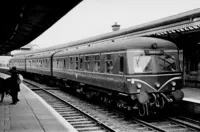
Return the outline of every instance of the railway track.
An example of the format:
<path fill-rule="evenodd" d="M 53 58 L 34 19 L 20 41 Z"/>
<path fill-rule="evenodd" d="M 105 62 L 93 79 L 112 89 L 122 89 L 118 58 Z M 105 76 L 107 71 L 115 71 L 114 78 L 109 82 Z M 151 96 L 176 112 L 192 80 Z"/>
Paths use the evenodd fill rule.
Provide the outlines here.
<path fill-rule="evenodd" d="M 43 87 L 44 89 L 37 87 L 39 86 L 33 86 L 38 88 L 32 88 L 33 91 L 40 96 L 50 105 L 65 119 L 75 128 L 78 130 L 76 131 L 85 132 L 89 131 L 92 132 L 113 132 L 115 131 L 111 128 L 102 123 L 93 117 L 83 110 L 67 101 L 60 98 L 54 94 L 50 92 L 49 92 L 47 87 Z M 30 85 L 30 82 L 29 83 Z"/>
<path fill-rule="evenodd" d="M 116 132 L 118 131 L 123 132 L 132 132 L 136 131 L 143 132 L 175 132 L 173 131 L 180 132 L 196 132 L 200 131 L 200 123 L 195 125 L 188 120 L 186 121 L 183 119 L 171 117 L 172 118 L 167 118 L 156 120 L 141 119 L 132 117 L 126 118 L 120 114 L 113 111 L 100 106 L 94 105 L 80 99 L 72 97 L 61 91 L 55 87 L 53 88 L 36 83 L 35 82 L 27 81 L 26 84 L 29 87 L 40 96 L 49 104 L 75 128 L 79 131 L 91 132 L 95 131 L 96 132 L 105 132 L 103 131 Z"/>

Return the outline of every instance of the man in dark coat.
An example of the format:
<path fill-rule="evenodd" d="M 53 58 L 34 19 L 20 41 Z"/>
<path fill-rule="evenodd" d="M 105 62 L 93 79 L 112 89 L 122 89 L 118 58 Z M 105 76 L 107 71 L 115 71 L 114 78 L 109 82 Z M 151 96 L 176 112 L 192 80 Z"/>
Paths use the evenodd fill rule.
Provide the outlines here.
<path fill-rule="evenodd" d="M 18 93 L 20 90 L 20 83 L 18 82 L 19 80 L 19 75 L 16 67 L 12 67 L 10 71 L 11 75 L 12 76 L 8 78 L 10 93 L 10 94 L 12 98 L 12 103 L 10 104 L 15 104 L 19 101 L 18 97 Z"/>

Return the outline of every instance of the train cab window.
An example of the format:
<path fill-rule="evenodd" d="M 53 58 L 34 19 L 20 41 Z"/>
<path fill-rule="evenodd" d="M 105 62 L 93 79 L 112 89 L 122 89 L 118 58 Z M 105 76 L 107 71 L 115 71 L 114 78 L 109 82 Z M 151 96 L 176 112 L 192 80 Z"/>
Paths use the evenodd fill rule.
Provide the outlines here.
<path fill-rule="evenodd" d="M 96 55 L 94 58 L 94 69 L 93 67 L 94 72 L 99 72 L 100 70 L 100 55 Z"/>
<path fill-rule="evenodd" d="M 146 73 L 146 72 L 150 73 L 167 72 L 176 72 L 180 70 L 181 69 L 176 66 L 178 66 L 177 59 L 178 55 L 176 50 L 168 50 L 160 52 L 162 51 L 156 50 L 158 51 L 149 52 L 151 51 L 139 51 L 130 53 L 128 56 L 130 55 L 129 59 L 133 61 L 131 61 L 127 62 L 129 63 L 129 67 L 133 67 L 131 68 L 129 68 L 129 73 Z"/>
<path fill-rule="evenodd" d="M 136 73 L 151 72 L 153 71 L 153 67 L 152 62 L 153 64 L 152 59 L 153 61 L 152 56 L 145 56 L 141 54 L 141 55 L 133 57 L 134 71 Z"/>
<path fill-rule="evenodd" d="M 176 62 L 175 57 L 176 56 L 170 55 L 165 55 L 158 57 L 159 64 L 161 65 L 161 70 L 164 71 L 176 71 L 177 67 L 176 66 L 175 60 Z"/>
<path fill-rule="evenodd" d="M 120 65 L 119 63 L 119 72 L 123 72 L 124 70 L 124 57 L 122 56 L 120 56 L 119 61 Z"/>
<path fill-rule="evenodd" d="M 105 65 L 105 69 L 107 73 L 111 73 L 113 68 L 113 63 L 111 59 L 111 54 L 107 54 L 109 55 L 106 55 Z"/>

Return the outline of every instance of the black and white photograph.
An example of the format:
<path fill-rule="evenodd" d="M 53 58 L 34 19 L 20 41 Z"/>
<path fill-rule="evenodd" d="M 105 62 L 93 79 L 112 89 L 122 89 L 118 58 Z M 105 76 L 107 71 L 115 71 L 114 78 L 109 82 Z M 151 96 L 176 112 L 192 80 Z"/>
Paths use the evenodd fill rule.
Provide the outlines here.
<path fill-rule="evenodd" d="M 73 0 L 62 3 L 58 2 L 35 4 L 19 2 L 11 3 L 3 3 L 0 9 L 1 15 L 0 30 L 1 28 L 0 39 L 0 132 L 200 132 L 200 13 L 200 0 Z"/>

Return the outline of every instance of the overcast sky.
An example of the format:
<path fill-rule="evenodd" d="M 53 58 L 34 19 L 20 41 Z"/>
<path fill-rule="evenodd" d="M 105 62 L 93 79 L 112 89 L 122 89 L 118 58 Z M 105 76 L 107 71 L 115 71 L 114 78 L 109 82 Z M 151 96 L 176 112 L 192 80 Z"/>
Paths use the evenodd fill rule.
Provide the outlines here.
<path fill-rule="evenodd" d="M 200 0 L 84 0 L 69 12 L 56 23 L 37 38 L 30 43 L 35 44 L 42 48 L 43 48 L 82 39 L 98 35 L 105 33 L 111 32 L 112 30 L 111 26 L 116 22 L 121 25 L 121 29 L 127 28 L 129 27 L 139 25 L 148 22 L 180 13 L 198 8 L 200 5 Z"/>

